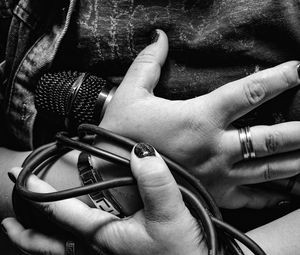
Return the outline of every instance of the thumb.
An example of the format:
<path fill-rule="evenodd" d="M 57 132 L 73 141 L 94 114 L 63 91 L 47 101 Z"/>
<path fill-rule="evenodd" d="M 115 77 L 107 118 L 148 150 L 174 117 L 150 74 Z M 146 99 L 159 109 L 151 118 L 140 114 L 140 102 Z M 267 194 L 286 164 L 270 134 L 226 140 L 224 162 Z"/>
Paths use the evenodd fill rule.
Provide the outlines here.
<path fill-rule="evenodd" d="M 151 221 L 162 222 L 171 221 L 177 218 L 185 210 L 185 206 L 181 194 L 173 176 L 165 163 L 159 154 L 154 149 L 150 144 L 139 143 L 134 148 L 131 157 L 131 166 L 134 177 L 136 178 L 140 194 L 144 204 L 144 210 L 146 219 Z"/>
<path fill-rule="evenodd" d="M 142 88 L 146 89 L 150 93 L 152 93 L 155 87 L 158 82 L 160 77 L 161 69 L 166 59 L 168 51 L 168 39 L 166 34 L 161 30 L 155 30 L 155 35 L 153 36 L 152 43 L 143 50 L 141 51 L 132 64 L 126 74 L 121 85 L 118 90 L 128 89 L 132 92 L 133 89 L 138 88 Z"/>
<path fill-rule="evenodd" d="M 63 228 L 81 236 L 91 236 L 94 234 L 95 228 L 101 226 L 110 220 L 113 220 L 117 218 L 111 214 L 100 210 L 91 208 L 87 205 L 74 197 L 69 199 L 61 200 L 54 202 L 44 202 L 40 203 L 34 202 L 33 204 L 41 211 L 48 216 L 49 219 L 53 220 L 62 226 Z M 56 191 L 52 186 L 40 179 L 32 173 L 27 181 L 27 186 L 28 190 L 36 192 L 45 193 L 55 192 Z M 12 179 L 16 180 L 21 170 L 22 169 L 18 167 L 14 167 L 9 172 Z"/>

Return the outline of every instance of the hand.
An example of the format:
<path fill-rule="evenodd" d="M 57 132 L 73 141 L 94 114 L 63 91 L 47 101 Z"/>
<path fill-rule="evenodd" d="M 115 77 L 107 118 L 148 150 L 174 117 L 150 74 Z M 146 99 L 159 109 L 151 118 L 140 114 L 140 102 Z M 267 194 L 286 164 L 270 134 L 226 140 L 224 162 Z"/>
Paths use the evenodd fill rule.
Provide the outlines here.
<path fill-rule="evenodd" d="M 79 237 L 96 250 L 99 255 L 101 251 L 106 250 L 115 254 L 125 254 L 138 255 L 142 254 L 175 255 L 187 254 L 192 255 L 207 254 L 207 248 L 200 229 L 196 221 L 191 215 L 184 203 L 180 192 L 174 179 L 165 163 L 157 152 L 150 145 L 138 144 L 131 154 L 131 166 L 132 172 L 137 181 L 138 186 L 144 205 L 144 209 L 139 211 L 131 217 L 122 219 L 97 209 L 92 209 L 85 204 L 76 199 L 71 199 L 50 203 L 36 203 L 37 207 L 49 217 Z M 33 230 L 26 230 L 15 218 L 7 218 L 1 223 L 11 241 L 21 249 L 27 252 L 35 254 L 65 254 L 64 241 L 57 238 L 46 236 Z M 32 174 L 28 181 L 28 188 L 33 191 L 44 192 L 54 192 L 53 188 Z M 10 171 L 17 178 L 21 168 L 15 168 Z"/>
<path fill-rule="evenodd" d="M 271 126 L 257 126 L 251 127 L 251 132 L 254 148 L 257 158 L 249 161 L 244 161 L 242 155 L 238 132 L 232 125 L 232 122 L 267 101 L 281 93 L 299 84 L 297 62 L 293 61 L 259 72 L 237 81 L 225 85 L 208 94 L 185 101 L 172 101 L 157 97 L 153 95 L 153 90 L 158 82 L 162 66 L 166 58 L 168 50 L 168 42 L 166 34 L 162 31 L 157 30 L 159 36 L 158 40 L 147 47 L 140 53 L 131 66 L 109 105 L 102 121 L 101 126 L 137 141 L 143 141 L 154 145 L 160 152 L 181 164 L 201 180 L 215 198 L 219 206 L 229 208 L 249 207 L 258 208 L 275 205 L 280 201 L 288 198 L 273 191 L 261 190 L 244 185 L 260 183 L 292 176 L 298 174 L 300 170 L 299 152 L 297 151 L 300 147 L 300 122 L 289 122 Z"/>

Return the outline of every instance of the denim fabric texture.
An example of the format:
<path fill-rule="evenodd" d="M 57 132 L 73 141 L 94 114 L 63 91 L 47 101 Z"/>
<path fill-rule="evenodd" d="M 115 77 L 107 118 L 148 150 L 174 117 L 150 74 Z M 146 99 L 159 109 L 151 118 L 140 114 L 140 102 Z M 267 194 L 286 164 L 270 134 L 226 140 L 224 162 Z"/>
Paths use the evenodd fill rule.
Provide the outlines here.
<path fill-rule="evenodd" d="M 2 104 L 9 133 L 13 138 L 13 144 L 28 149 L 33 148 L 34 132 L 37 113 L 34 104 L 34 92 L 37 81 L 42 74 L 50 70 L 72 70 L 87 71 L 101 76 L 117 84 L 121 81 L 128 67 L 139 51 L 149 43 L 153 29 L 162 28 L 169 36 L 170 52 L 155 94 L 172 99 L 185 99 L 204 94 L 226 83 L 274 65 L 290 60 L 300 59 L 300 19 L 299 10 L 300 2 L 296 0 L 184 0 L 140 1 L 124 0 L 96 1 L 90 0 L 56 1 L 24 0 L 16 1 L 0 0 L 0 10 L 1 20 L 10 20 L 5 55 L 0 66 Z M 279 99 L 281 103 L 275 101 L 252 113 L 242 120 L 236 125 L 255 124 L 258 119 L 260 124 L 270 124 L 300 117 L 297 96 L 285 95 Z M 292 113 L 285 111 L 290 107 L 289 103 L 295 103 L 298 109 Z M 39 126 L 39 133 L 46 132 L 51 123 Z M 3 57 L 3 43 L 0 38 L 0 51 Z M 1 31 L 7 31 L 1 27 Z"/>
<path fill-rule="evenodd" d="M 76 1 L 72 0 L 69 2 L 61 1 L 59 5 L 57 1 L 21 0 L 12 11 L 13 15 L 10 25 L 6 49 L 4 76 L 1 86 L 1 90 L 4 100 L 4 105 L 5 119 L 9 133 L 12 135 L 11 140 L 14 145 L 23 149 L 32 149 L 33 145 L 33 130 L 36 111 L 34 104 L 34 90 L 38 79 L 41 74 L 49 69 L 62 39 L 67 30 Z"/>
<path fill-rule="evenodd" d="M 14 1 L 10 0 L 3 0 L 5 1 L 0 1 L 0 85 L 2 85 L 4 80 L 5 58 L 5 48 L 7 40 L 7 36 L 10 22 L 11 22 L 13 6 L 14 5 Z M 4 145 L 6 142 L 6 134 L 8 133 L 4 124 L 5 123 L 4 118 L 4 97 L 2 93 L 0 93 L 0 126 L 0 146 Z"/>

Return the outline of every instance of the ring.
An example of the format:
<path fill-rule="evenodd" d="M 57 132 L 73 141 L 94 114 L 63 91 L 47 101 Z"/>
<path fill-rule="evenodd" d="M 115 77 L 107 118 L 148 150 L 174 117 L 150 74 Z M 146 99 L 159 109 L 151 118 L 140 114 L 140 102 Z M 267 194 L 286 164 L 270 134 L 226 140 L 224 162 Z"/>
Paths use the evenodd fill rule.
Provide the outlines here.
<path fill-rule="evenodd" d="M 71 240 L 67 240 L 65 244 L 65 255 L 74 255 L 76 254 L 75 249 L 75 242 Z"/>
<path fill-rule="evenodd" d="M 249 126 L 246 127 L 238 129 L 239 137 L 242 149 L 243 160 L 244 159 L 248 159 L 255 158 L 256 156 L 253 146 L 252 139 Z"/>

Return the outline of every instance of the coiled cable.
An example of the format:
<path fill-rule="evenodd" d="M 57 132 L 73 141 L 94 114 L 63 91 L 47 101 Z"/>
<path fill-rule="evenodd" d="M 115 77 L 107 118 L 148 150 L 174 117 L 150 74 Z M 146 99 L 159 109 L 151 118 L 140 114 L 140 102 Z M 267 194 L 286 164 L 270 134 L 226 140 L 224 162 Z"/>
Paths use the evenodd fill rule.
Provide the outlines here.
<path fill-rule="evenodd" d="M 86 152 L 92 155 L 130 168 L 130 160 L 102 149 L 95 147 L 90 144 L 94 135 L 108 139 L 112 143 L 125 146 L 129 153 L 131 151 L 136 142 L 107 130 L 94 125 L 87 124 L 83 124 L 78 127 L 79 138 L 69 138 L 65 132 L 58 133 L 56 137 L 57 141 L 43 146 L 32 152 L 23 163 L 23 168 L 16 182 L 15 189 L 22 198 L 37 202 L 51 202 L 79 196 L 92 193 L 96 191 L 130 185 L 135 185 L 136 181 L 132 176 L 116 178 L 112 180 L 104 181 L 86 186 L 78 187 L 50 193 L 40 193 L 29 191 L 26 187 L 27 180 L 30 175 L 38 173 L 41 169 L 54 160 L 73 149 Z M 238 230 L 223 221 L 222 216 L 214 200 L 198 179 L 197 179 L 181 166 L 170 159 L 162 155 L 163 158 L 169 167 L 177 182 L 186 204 L 203 229 L 209 250 L 209 255 L 233 254 L 242 255 L 243 253 L 237 244 L 235 239 L 241 242 L 247 247 L 256 255 L 265 255 L 265 253 L 254 241 Z"/>

